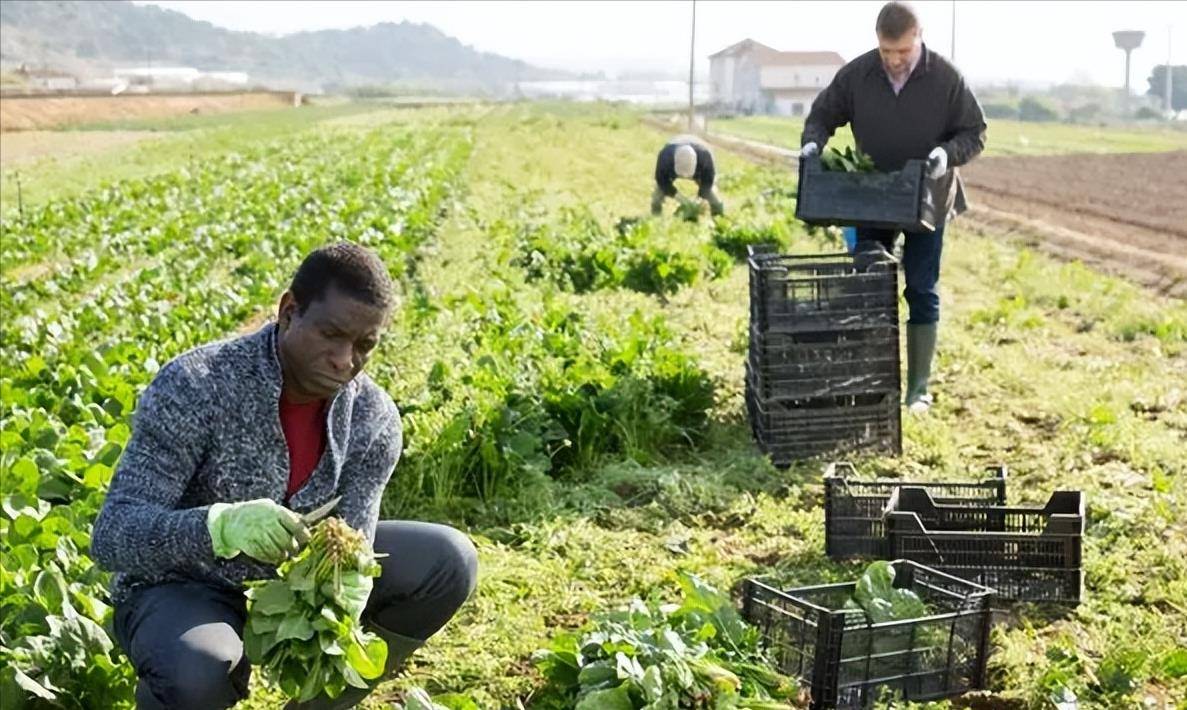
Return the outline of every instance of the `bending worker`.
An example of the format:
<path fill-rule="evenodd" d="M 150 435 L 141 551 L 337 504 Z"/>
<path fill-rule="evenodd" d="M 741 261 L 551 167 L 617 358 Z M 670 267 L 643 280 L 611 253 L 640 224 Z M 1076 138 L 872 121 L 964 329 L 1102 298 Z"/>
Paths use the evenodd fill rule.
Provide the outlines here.
<path fill-rule="evenodd" d="M 680 194 L 675 187 L 676 178 L 690 179 L 696 182 L 698 188 L 697 197 L 708 201 L 713 216 L 724 214 L 724 206 L 714 190 L 715 173 L 713 156 L 708 146 L 693 135 L 681 135 L 672 139 L 662 148 L 657 157 L 655 173 L 656 186 L 652 196 L 651 209 L 653 215 L 660 215 L 665 197 L 675 198 L 683 204 L 689 204 L 689 200 Z"/>
<path fill-rule="evenodd" d="M 955 66 L 923 44 L 921 28 L 917 14 L 906 3 L 890 2 L 881 9 L 876 22 L 878 48 L 858 57 L 839 70 L 830 84 L 814 101 L 801 137 L 801 156 L 816 155 L 838 127 L 850 123 L 858 147 L 871 156 L 879 171 L 897 171 L 910 159 L 928 159 L 930 177 L 936 181 L 937 225 L 933 231 L 906 232 L 902 260 L 906 283 L 904 295 L 910 312 L 907 328 L 908 373 L 905 402 L 912 413 L 925 413 L 933 402 L 928 386 L 936 344 L 940 301 L 938 282 L 945 224 L 967 208 L 963 185 L 955 167 L 968 163 L 983 151 L 986 126 L 980 105 Z M 857 252 L 874 242 L 892 253 L 897 230 L 857 229 Z"/>

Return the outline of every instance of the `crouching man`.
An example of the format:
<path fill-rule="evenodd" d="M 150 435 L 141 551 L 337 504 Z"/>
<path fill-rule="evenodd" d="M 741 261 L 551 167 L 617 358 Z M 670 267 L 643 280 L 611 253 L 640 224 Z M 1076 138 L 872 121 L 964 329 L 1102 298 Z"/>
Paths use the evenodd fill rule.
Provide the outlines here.
<path fill-rule="evenodd" d="M 464 535 L 451 527 L 410 521 L 378 521 L 381 498 L 402 450 L 402 426 L 395 402 L 362 371 L 393 311 L 393 288 L 385 266 L 372 251 L 351 243 L 336 243 L 307 255 L 279 302 L 278 319 L 253 334 L 192 349 L 164 366 L 140 398 L 133 431 L 94 529 L 91 554 L 101 566 L 113 572 L 114 631 L 137 673 L 136 707 L 205 710 L 226 708 L 247 697 L 250 667 L 241 642 L 246 614 L 243 582 L 275 576 L 275 567 L 309 539 L 301 515 L 340 497 L 333 514 L 365 535 L 381 558 L 382 574 L 355 597 L 366 600 L 361 619 L 389 645 L 386 677 L 394 674 L 410 654 L 444 626 L 474 590 L 477 571 L 476 549 Z M 337 700 L 321 697 L 289 708 L 349 708 L 369 692 L 349 687 Z"/>

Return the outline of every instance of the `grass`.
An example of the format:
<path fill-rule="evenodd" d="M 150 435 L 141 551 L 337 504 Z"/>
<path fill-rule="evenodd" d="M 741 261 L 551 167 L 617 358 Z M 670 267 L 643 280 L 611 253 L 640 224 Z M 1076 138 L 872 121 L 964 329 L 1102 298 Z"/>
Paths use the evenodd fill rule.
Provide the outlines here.
<path fill-rule="evenodd" d="M 1003 241 L 966 234 L 957 221 L 949 233 L 941 283 L 944 306 L 934 412 L 924 419 L 906 419 L 902 459 L 858 458 L 860 468 L 931 478 L 967 476 L 989 462 L 1011 465 L 1010 502 L 1041 503 L 1056 488 L 1086 491 L 1090 523 L 1085 545 L 1085 602 L 1063 617 L 1013 611 L 994 628 L 991 685 L 995 707 L 1047 707 L 1053 697 L 1077 697 L 1081 707 L 1173 706 L 1187 692 L 1187 551 L 1187 384 L 1187 306 L 1076 264 L 1063 264 Z M 517 498 L 403 506 L 406 516 L 460 525 L 477 541 L 482 564 L 479 589 L 457 618 L 417 656 L 407 676 L 381 687 L 366 707 L 382 707 L 410 685 L 469 693 L 484 709 L 528 704 L 539 681 L 529 656 L 552 635 L 637 595 L 674 597 L 676 572 L 689 570 L 726 589 L 748 574 L 773 573 L 793 585 L 852 578 L 861 564 L 836 564 L 824 557 L 819 461 L 775 471 L 750 443 L 742 402 L 742 364 L 747 308 L 747 271 L 737 263 L 720 279 L 704 279 L 665 298 L 624 290 L 550 294 L 597 323 L 635 312 L 667 317 L 674 345 L 693 355 L 713 377 L 718 392 L 707 444 L 647 465 L 607 456 L 580 476 L 525 485 Z M 400 402 L 424 387 L 436 359 L 467 360 L 458 347 L 465 325 L 446 306 L 452 297 L 477 292 L 495 272 L 513 280 L 515 297 L 529 304 L 541 300 L 544 287 L 516 279 L 508 235 L 489 227 L 524 212 L 556 222 L 567 207 L 584 206 L 609 230 L 621 218 L 646 214 L 655 152 L 666 137 L 640 124 L 635 114 L 595 105 L 520 105 L 489 108 L 377 111 L 334 120 L 337 125 L 465 123 L 474 137 L 465 188 L 416 272 L 426 301 L 436 307 L 427 331 L 399 324 L 374 358 L 376 366 L 399 374 L 392 391 Z M 722 195 L 731 214 L 752 209 L 763 190 L 787 189 L 788 175 L 719 152 Z M 80 175 L 73 190 L 154 166 L 125 156 Z M 665 238 L 693 247 L 712 238 L 708 224 L 690 226 L 665 216 L 656 227 Z M 214 128 L 194 145 L 205 155 L 242 145 Z M 819 250 L 823 243 L 797 229 L 790 233 L 794 250 Z M 244 707 L 277 707 L 276 696 L 259 691 Z M 51 167 L 39 180 L 48 193 L 63 175 Z M 176 144 L 162 159 L 174 161 L 185 146 Z"/>
<path fill-rule="evenodd" d="M 937 386 L 941 398 L 933 417 L 907 421 L 903 459 L 861 461 L 865 466 L 936 478 L 1003 460 L 1012 467 L 1011 501 L 1039 504 L 1058 487 L 1086 490 L 1092 524 L 1086 551 L 1086 601 L 1074 613 L 1051 622 L 1020 614 L 994 632 L 992 680 L 998 702 L 1041 708 L 1054 693 L 1074 693 L 1085 707 L 1112 707 L 1149 698 L 1180 698 L 1187 686 L 1175 670 L 1175 649 L 1187 641 L 1187 570 L 1182 515 L 1187 499 L 1183 450 L 1187 405 L 1167 387 L 1183 369 L 1187 309 L 1118 280 L 1002 243 L 962 233 L 957 222 L 946 258 L 943 286 L 946 311 Z M 739 265 L 723 280 L 702 282 L 664 301 L 628 291 L 566 296 L 581 312 L 615 314 L 635 309 L 667 315 L 683 348 L 693 352 L 719 383 L 712 444 L 659 466 L 608 461 L 583 480 L 536 489 L 515 501 L 496 501 L 461 514 L 428 508 L 418 515 L 466 526 L 479 543 L 483 568 L 479 592 L 450 628 L 429 646 L 406 680 L 396 682 L 385 697 L 410 683 L 471 693 L 483 707 L 510 707 L 529 700 L 537 679 L 528 657 L 551 634 L 632 596 L 672 592 L 676 571 L 691 570 L 728 589 L 747 573 L 775 572 L 790 582 L 806 584 L 852 576 L 858 566 L 834 564 L 824 557 L 818 464 L 776 472 L 755 453 L 746 433 L 741 404 L 741 357 L 735 348 L 746 314 L 746 271 Z M 654 148 L 664 137 L 591 108 L 579 114 L 568 109 L 497 109 L 477 122 L 468 196 L 439 237 L 441 260 L 428 260 L 420 273 L 435 294 L 454 292 L 496 267 L 501 254 L 482 226 L 517 205 L 554 216 L 567 205 L 584 204 L 607 223 L 644 212 Z M 724 198 L 734 208 L 774 175 L 723 153 L 720 172 L 733 176 Z M 599 145 L 598 155 L 571 153 L 571 142 Z M 820 248 L 801 234 L 797 249 Z"/>
<path fill-rule="evenodd" d="M 984 156 L 1045 155 L 1080 153 L 1113 153 L 1158 152 L 1187 149 L 1187 129 L 1157 126 L 1146 127 L 1094 126 L 1055 123 L 1035 123 L 989 118 Z M 708 130 L 784 147 L 798 148 L 803 125 L 802 118 L 765 116 L 712 119 Z M 852 135 L 847 126 L 840 129 L 828 144 L 842 149 L 853 144 Z"/>

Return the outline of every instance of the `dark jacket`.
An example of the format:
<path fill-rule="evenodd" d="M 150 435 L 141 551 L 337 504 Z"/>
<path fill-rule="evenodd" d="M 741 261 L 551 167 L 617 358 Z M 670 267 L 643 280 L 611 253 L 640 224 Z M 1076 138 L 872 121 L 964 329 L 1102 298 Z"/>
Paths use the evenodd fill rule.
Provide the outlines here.
<path fill-rule="evenodd" d="M 655 176 L 656 184 L 666 197 L 673 197 L 678 193 L 673 183 L 677 177 L 675 170 L 675 152 L 680 145 L 691 145 L 697 153 L 697 165 L 692 179 L 698 184 L 698 195 L 704 198 L 714 185 L 715 171 L 712 152 L 705 144 L 693 136 L 678 136 L 670 141 L 662 148 L 657 157 Z"/>
<path fill-rule="evenodd" d="M 171 581 L 199 580 L 220 588 L 239 589 L 245 580 L 273 577 L 276 569 L 241 555 L 229 560 L 214 557 L 206 519 L 210 504 L 267 498 L 284 503 L 291 465 L 278 411 L 282 380 L 275 323 L 253 334 L 191 350 L 164 366 L 139 399 L 131 436 L 93 530 L 91 555 L 100 566 L 116 573 L 111 594 L 118 604 L 137 586 Z M 390 397 L 362 373 L 340 390 L 328 408 L 326 450 L 307 483 L 287 501 L 288 508 L 305 513 L 339 494 L 343 497 L 333 513 L 373 540 L 383 492 L 402 449 L 401 417 Z"/>
<path fill-rule="evenodd" d="M 956 168 L 969 162 L 983 150 L 986 126 L 981 107 L 957 69 L 945 58 L 931 51 L 924 44 L 920 60 L 900 93 L 895 94 L 876 49 L 849 62 L 836 75 L 831 83 L 814 101 L 801 137 L 801 145 L 814 141 L 823 151 L 826 142 L 840 126 L 850 123 L 858 147 L 871 156 L 880 171 L 900 170 L 909 158 L 925 159 L 936 146 L 942 146 L 948 154 L 948 172 L 941 181 L 939 203 L 947 206 L 942 212 L 943 219 L 950 219 L 967 208 L 963 185 Z"/>

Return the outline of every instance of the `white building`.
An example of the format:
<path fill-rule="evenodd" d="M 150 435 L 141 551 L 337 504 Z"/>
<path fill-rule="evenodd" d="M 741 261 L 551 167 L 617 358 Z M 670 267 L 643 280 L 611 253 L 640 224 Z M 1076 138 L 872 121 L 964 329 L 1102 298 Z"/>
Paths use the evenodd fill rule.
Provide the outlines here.
<path fill-rule="evenodd" d="M 845 62 L 836 52 L 809 52 L 779 51 L 750 39 L 746 39 L 709 56 L 712 93 L 712 102 L 723 109 L 748 113 L 767 113 L 796 116 L 806 115 L 813 100 L 829 83 Z"/>
<path fill-rule="evenodd" d="M 205 72 L 192 67 L 141 67 L 121 68 L 114 71 L 115 78 L 126 82 L 130 85 L 148 86 L 155 90 L 224 90 L 240 88 L 247 85 L 249 78 L 245 72 L 227 71 Z"/>

